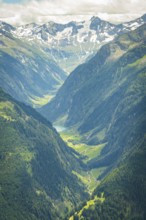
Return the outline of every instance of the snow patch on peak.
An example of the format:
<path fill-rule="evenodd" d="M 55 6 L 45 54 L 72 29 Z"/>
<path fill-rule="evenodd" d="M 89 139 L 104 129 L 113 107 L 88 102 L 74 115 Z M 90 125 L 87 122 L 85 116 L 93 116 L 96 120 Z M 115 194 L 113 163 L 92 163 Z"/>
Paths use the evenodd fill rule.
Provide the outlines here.
<path fill-rule="evenodd" d="M 55 35 L 55 39 L 60 40 L 64 39 L 65 38 L 71 39 L 70 38 L 70 37 L 72 34 L 73 29 L 72 31 L 73 28 L 72 27 L 68 27 L 66 28 L 61 32 L 57 32 L 56 37 Z"/>

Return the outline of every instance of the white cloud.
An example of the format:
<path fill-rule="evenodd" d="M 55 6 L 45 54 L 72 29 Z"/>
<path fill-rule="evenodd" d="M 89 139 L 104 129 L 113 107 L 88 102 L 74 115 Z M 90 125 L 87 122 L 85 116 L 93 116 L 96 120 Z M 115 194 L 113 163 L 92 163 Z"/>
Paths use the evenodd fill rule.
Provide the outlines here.
<path fill-rule="evenodd" d="M 25 0 L 25 2 L 20 4 L 8 4 L 4 3 L 4 0 L 0 0 L 0 19 L 5 21 L 11 24 L 15 24 L 15 25 L 33 22 L 41 23 L 46 22 L 50 19 L 50 16 L 56 15 L 66 15 L 70 14 L 75 15 L 97 15 L 104 19 L 114 22 L 121 22 L 126 20 L 130 20 L 140 16 L 146 12 L 146 5 L 145 0 L 88 0 L 77 0 L 79 1 L 65 0 Z M 59 23 L 60 16 L 57 17 Z"/>

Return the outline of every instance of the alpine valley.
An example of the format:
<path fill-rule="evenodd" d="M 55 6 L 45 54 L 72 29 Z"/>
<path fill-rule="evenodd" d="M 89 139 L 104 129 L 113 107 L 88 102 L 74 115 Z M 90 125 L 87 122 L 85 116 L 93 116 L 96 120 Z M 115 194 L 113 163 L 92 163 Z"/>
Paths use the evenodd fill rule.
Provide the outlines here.
<path fill-rule="evenodd" d="M 94 55 L 101 46 L 106 43 L 113 40 L 117 36 L 135 29 L 146 22 L 146 15 L 143 15 L 142 17 L 130 22 L 128 22 L 123 24 L 115 25 L 108 22 L 104 21 L 97 17 L 91 17 L 90 19 L 83 21 L 70 22 L 65 24 L 61 24 L 50 21 L 44 25 L 30 24 L 23 26 L 14 27 L 1 21 L 0 24 L 0 63 L 1 67 L 0 76 L 0 86 L 8 93 L 18 100 L 26 103 L 34 107 L 39 107 L 45 104 L 54 97 L 58 89 L 63 83 L 69 73 L 75 69 L 80 64 L 84 62 Z M 74 15 L 72 19 L 75 19 Z"/>
<path fill-rule="evenodd" d="M 74 21 L 59 23 L 53 21 L 40 25 L 35 23 L 14 27 L 1 21 L 0 26 L 0 137 L 0 219 L 5 220 L 124 220 L 146 220 L 146 214 L 146 88 L 146 14 L 136 20 L 116 25 L 103 20 L 97 17 L 92 17 L 83 21 Z"/>

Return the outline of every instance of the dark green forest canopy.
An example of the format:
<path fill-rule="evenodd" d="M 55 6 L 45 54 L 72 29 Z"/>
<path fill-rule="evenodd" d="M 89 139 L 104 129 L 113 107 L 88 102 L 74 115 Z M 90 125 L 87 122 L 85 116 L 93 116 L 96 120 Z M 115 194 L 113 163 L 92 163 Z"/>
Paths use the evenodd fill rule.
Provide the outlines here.
<path fill-rule="evenodd" d="M 118 79 L 122 82 L 118 87 L 115 92 L 105 99 L 85 122 L 80 128 L 81 132 L 86 132 L 94 126 L 98 130 L 103 129 L 103 127 L 107 126 L 105 137 L 107 144 L 103 150 L 100 158 L 97 158 L 89 162 L 89 167 L 97 167 L 108 166 L 110 171 L 101 182 L 95 191 L 93 195 L 94 203 L 87 207 L 83 207 L 81 211 L 74 215 L 74 219 L 81 219 L 118 220 L 116 219 L 125 220 L 145 220 L 146 218 L 146 174 L 146 109 L 146 49 L 146 43 L 144 39 L 139 45 L 129 50 L 112 66 L 112 72 L 118 74 L 114 76 L 115 87 Z M 104 194 L 104 201 L 94 199 L 96 197 L 100 198 Z M 143 31 L 138 34 L 144 33 L 145 29 L 145 25 L 139 29 Z M 134 39 L 139 37 L 130 33 L 130 39 L 132 35 Z M 119 66 L 123 67 L 119 72 L 118 70 Z"/>
<path fill-rule="evenodd" d="M 116 40 L 102 47 L 94 57 L 86 63 L 79 66 L 68 78 L 49 105 L 44 108 L 42 112 L 51 119 L 54 120 L 67 114 L 65 126 L 76 126 L 85 139 L 88 136 L 87 143 L 92 144 L 107 143 L 99 156 L 88 162 L 88 165 L 91 169 L 101 167 L 107 167 L 106 172 L 98 178 L 103 180 L 95 191 L 93 196 L 100 198 L 103 193 L 104 197 L 104 202 L 95 199 L 95 204 L 88 207 L 83 207 L 82 211 L 77 212 L 74 216 L 74 219 L 80 219 L 119 220 L 144 220 L 146 217 L 145 208 L 146 188 L 146 177 L 145 173 L 146 169 L 145 155 L 146 151 L 146 70 L 146 24 L 136 30 L 118 37 Z M 99 137 L 102 132 L 102 138 Z M 51 111 L 52 107 L 55 111 Z"/>
<path fill-rule="evenodd" d="M 80 167 L 72 152 L 61 139 L 51 124 L 30 107 L 29 107 L 17 102 L 1 90 L 0 91 L 0 168 L 1 172 L 0 179 L 0 204 L 1 210 L 0 215 L 0 219 L 6 220 L 11 219 L 11 220 L 22 219 L 61 219 L 81 201 L 85 198 L 84 190 L 82 185 L 72 173 L 71 175 L 72 169 L 76 170 Z"/>

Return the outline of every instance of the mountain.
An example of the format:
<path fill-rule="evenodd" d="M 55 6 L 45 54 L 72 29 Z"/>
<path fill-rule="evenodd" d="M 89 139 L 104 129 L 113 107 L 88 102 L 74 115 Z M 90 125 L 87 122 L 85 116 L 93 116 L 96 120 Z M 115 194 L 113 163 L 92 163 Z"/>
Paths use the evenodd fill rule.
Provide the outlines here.
<path fill-rule="evenodd" d="M 35 220 L 42 219 L 46 220 L 51 219 L 64 219 L 67 214 L 83 200 L 87 198 L 82 185 L 79 181 L 72 173 L 72 171 L 80 169 L 79 161 L 76 158 L 73 151 L 67 147 L 51 124 L 30 107 L 16 101 L 0 89 L 0 168 L 1 172 L 0 179 L 0 219 L 23 220 L 31 219 Z"/>
<path fill-rule="evenodd" d="M 146 147 L 146 141 L 145 137 L 146 131 L 146 73 L 146 43 L 145 39 L 146 35 L 146 24 L 136 30 L 120 36 L 112 42 L 102 47 L 92 59 L 81 65 L 72 72 L 58 92 L 53 101 L 42 110 L 44 114 L 53 121 L 57 120 L 59 121 L 64 120 L 65 126 L 77 129 L 84 141 L 89 144 L 95 145 L 105 143 L 105 146 L 99 155 L 90 160 L 87 164 L 92 171 L 97 168 L 105 170 L 96 180 L 101 182 L 94 192 L 92 198 L 83 207 L 76 210 L 70 220 L 84 219 L 115 220 L 119 219 L 124 220 L 129 219 L 144 220 L 146 217 L 146 200 L 146 184 L 145 171 L 146 165 L 145 161 Z"/>
<path fill-rule="evenodd" d="M 130 31 L 140 25 L 140 22 L 144 22 L 145 16 L 134 23 L 129 23 L 129 33 L 121 33 L 112 41 L 103 46 L 97 51 L 95 55 L 91 54 L 85 62 L 77 67 L 69 76 L 59 90 L 55 98 L 48 104 L 39 111 L 46 117 L 53 122 L 61 122 L 67 127 L 67 131 L 71 128 L 72 136 L 65 137 L 72 148 L 67 147 L 50 123 L 38 113 L 30 107 L 18 102 L 0 90 L 0 160 L 1 171 L 0 186 L 0 200 L 1 206 L 0 219 L 32 219 L 36 220 L 43 219 L 64 219 L 68 218 L 70 212 L 76 210 L 70 219 L 84 219 L 115 220 L 119 219 L 124 220 L 129 219 L 144 220 L 146 217 L 146 200 L 146 184 L 145 171 L 146 165 L 145 161 L 146 143 L 146 104 L 146 23 L 134 30 Z M 13 41 L 23 42 L 21 49 L 26 51 L 24 44 L 32 46 L 29 48 L 33 52 L 37 42 L 36 49 L 42 52 L 48 51 L 48 55 L 51 60 L 50 54 L 52 49 L 49 50 L 48 43 L 38 35 L 39 39 L 35 39 L 31 40 L 31 35 L 20 38 L 20 36 L 16 36 L 16 29 L 8 25 L 8 30 L 2 27 L 2 35 Z M 86 165 L 84 175 L 89 175 L 86 179 L 87 184 L 91 183 L 91 174 L 98 185 L 89 201 L 81 207 L 80 201 L 84 201 L 86 197 L 85 190 L 79 179 L 85 180 L 80 173 L 82 163 L 81 160 L 85 161 Z M 49 34 L 55 36 L 64 31 L 64 26 L 51 22 L 48 29 L 45 27 Z M 92 18 L 90 21 L 90 29 L 97 32 L 96 27 L 102 26 L 104 31 L 104 25 L 111 25 L 110 23 L 106 24 L 99 18 Z M 77 35 L 83 22 L 77 24 L 70 22 L 69 25 L 74 31 L 73 35 Z M 92 146 L 92 152 L 88 151 L 92 155 L 92 159 L 86 156 L 87 148 Z M 94 146 L 99 147 L 98 152 L 95 157 Z M 30 26 L 37 29 L 39 25 L 31 24 L 27 28 Z M 96 180 L 93 171 L 98 172 L 98 176 Z M 77 149 L 80 148 L 79 154 L 71 148 Z M 121 28 L 121 25 L 117 25 L 116 28 Z M 6 66 L 2 66 L 4 70 L 10 62 Z M 19 73 L 16 79 L 19 78 Z"/>
<path fill-rule="evenodd" d="M 67 23 L 65 16 L 66 23 L 57 23 L 53 21 L 49 21 L 47 24 L 39 25 L 34 23 L 21 26 L 14 28 L 11 32 L 14 36 L 20 39 L 26 39 L 32 42 L 37 40 L 38 47 L 42 47 L 43 43 L 43 50 L 46 52 L 51 54 L 53 60 L 59 64 L 64 71 L 69 73 L 75 69 L 78 65 L 82 63 L 91 55 L 95 53 L 100 46 L 112 40 L 117 36 L 135 29 L 140 26 L 146 22 L 145 15 L 133 21 L 117 25 L 111 23 L 103 20 L 98 17 L 92 17 L 91 19 L 87 19 L 82 21 L 71 21 Z"/>
<path fill-rule="evenodd" d="M 32 105 L 37 103 L 37 99 L 47 96 L 47 102 L 49 97 L 53 96 L 59 86 L 63 83 L 66 78 L 66 74 L 58 65 L 55 61 L 52 60 L 49 53 L 44 53 L 41 48 L 38 48 L 37 44 L 32 44 L 28 41 L 19 39 L 14 37 L 11 32 L 15 28 L 5 23 L 1 22 L 0 25 L 0 86 L 7 92 L 12 95 L 16 99 Z"/>
<path fill-rule="evenodd" d="M 83 139 L 90 144 L 107 143 L 99 156 L 88 162 L 88 166 L 92 169 L 97 168 L 106 168 L 104 173 L 99 176 L 97 180 L 101 180 L 100 184 L 96 189 L 91 199 L 81 209 L 77 210 L 72 219 L 85 219 L 114 220 L 119 219 L 124 220 L 129 219 L 139 219 L 144 220 L 146 217 L 145 209 L 146 211 L 145 203 L 146 193 L 145 189 L 146 185 L 145 171 L 146 165 L 145 161 L 146 145 L 145 135 L 146 133 L 146 76 L 146 65 L 145 61 L 146 57 L 146 43 L 145 39 L 146 33 L 146 24 L 136 30 L 120 36 L 114 41 L 102 47 L 94 57 L 86 63 L 81 65 L 73 72 L 70 75 L 64 84 L 60 89 L 56 97 L 44 110 L 46 115 L 54 120 L 61 117 L 66 119 L 66 126 L 73 126 L 77 127 L 79 132 L 83 135 Z M 55 110 L 51 114 L 51 108 Z"/>
<path fill-rule="evenodd" d="M 40 25 L 34 23 L 22 26 L 16 27 L 13 33 L 18 37 L 23 38 L 28 38 L 31 40 L 38 39 L 44 41 L 50 45 L 52 47 L 60 46 L 75 45 L 79 43 L 85 43 L 89 42 L 91 43 L 93 42 L 99 44 L 99 43 L 111 41 L 115 36 L 119 35 L 119 31 L 121 34 L 135 29 L 145 23 L 146 21 L 145 15 L 142 16 L 142 17 L 129 22 L 124 22 L 126 23 L 116 25 L 109 22 L 103 20 L 98 17 L 94 16 L 90 19 L 78 22 L 76 21 L 71 21 L 67 23 L 63 24 L 50 21 L 46 24 Z"/>
<path fill-rule="evenodd" d="M 10 94 L 16 99 L 35 107 L 39 107 L 49 102 L 56 93 L 61 85 L 62 85 L 67 76 L 66 72 L 70 72 L 77 66 L 85 61 L 88 61 L 102 45 L 116 37 L 118 35 L 134 29 L 144 23 L 146 19 L 145 20 L 145 15 L 136 20 L 119 25 L 115 25 L 108 22 L 104 21 L 97 17 L 93 17 L 89 20 L 77 22 L 72 21 L 64 24 L 61 24 L 50 21 L 46 24 L 40 25 L 33 23 L 18 27 L 14 27 L 4 22 L 0 21 L 0 85 L 6 92 Z"/>
<path fill-rule="evenodd" d="M 105 175 L 100 177 L 102 179 L 99 185 L 94 192 L 91 199 L 81 208 L 77 210 L 73 217 L 70 219 L 75 220 L 85 220 L 89 219 L 106 220 L 115 220 L 119 219 L 124 220 L 130 220 L 134 219 L 139 220 L 146 220 L 146 178 L 145 174 L 146 164 L 145 158 L 146 154 L 146 104 L 145 106 L 146 98 L 146 78 L 145 71 L 143 68 L 143 72 L 139 73 L 139 75 L 131 84 L 129 88 L 129 93 L 119 105 L 116 111 L 116 115 L 113 111 L 114 118 L 113 122 L 110 126 L 107 136 L 107 144 L 102 153 L 100 158 L 97 158 L 89 164 L 92 167 L 108 167 Z M 138 61 L 135 65 L 138 65 Z M 107 111 L 108 114 L 109 107 Z"/>
<path fill-rule="evenodd" d="M 141 111 L 145 111 L 144 106 L 144 102 L 146 94 L 145 79 L 146 63 L 145 65 L 146 53 L 146 43 L 145 39 L 146 35 L 146 25 L 144 25 L 139 28 L 127 34 L 122 35 L 112 42 L 102 47 L 93 58 L 86 63 L 81 65 L 72 72 L 58 92 L 56 96 L 48 105 L 44 106 L 41 111 L 43 115 L 53 121 L 63 120 L 66 127 L 75 127 L 87 143 L 94 144 L 107 143 L 105 148 L 102 151 L 101 157 L 90 161 L 88 165 L 92 168 L 103 166 L 110 166 L 117 162 L 118 159 L 125 148 L 124 142 L 129 140 L 130 136 L 133 141 L 134 139 L 134 134 L 139 131 L 134 131 L 132 128 L 135 124 L 134 120 L 139 121 L 141 120 L 138 115 Z M 131 128 L 128 132 L 126 128 L 128 123 Z M 137 136 L 141 134 L 138 133 Z"/>
<path fill-rule="evenodd" d="M 130 220 L 134 219 L 139 220 L 146 220 L 146 178 L 145 174 L 146 164 L 145 160 L 146 154 L 146 138 L 143 136 L 141 136 L 141 139 L 137 140 L 134 145 L 129 143 L 132 149 L 123 158 L 120 162 L 118 166 L 104 179 L 94 193 L 91 200 L 88 201 L 87 204 L 74 214 L 74 216 L 69 219 L 76 220 L 85 220 L 90 219 L 105 220 L 109 219 L 110 220 L 114 220 L 118 219 L 125 220 L 127 219 Z"/>
<path fill-rule="evenodd" d="M 56 120 L 59 117 L 69 115 L 65 123 L 70 126 L 79 122 L 83 120 L 90 115 L 93 111 L 97 104 L 99 105 L 103 99 L 108 98 L 122 87 L 123 83 L 126 79 L 122 74 L 123 70 L 125 75 L 128 71 L 133 71 L 131 63 L 141 58 L 145 55 L 145 47 L 142 46 L 142 42 L 145 46 L 145 24 L 136 30 L 124 35 L 119 36 L 116 40 L 111 43 L 107 44 L 100 49 L 94 57 L 85 63 L 76 68 L 69 76 L 62 87 L 61 87 L 56 96 L 51 103 L 45 106 L 44 107 L 42 112 L 52 121 Z M 138 49 L 138 46 L 142 47 L 141 49 Z M 128 77 L 131 77 L 130 73 Z M 134 57 L 132 53 L 134 53 Z M 143 66 L 140 67 L 143 68 Z M 54 109 L 54 111 L 51 110 Z"/>

